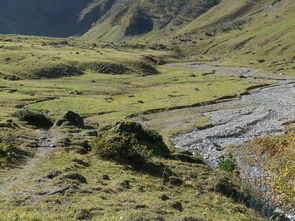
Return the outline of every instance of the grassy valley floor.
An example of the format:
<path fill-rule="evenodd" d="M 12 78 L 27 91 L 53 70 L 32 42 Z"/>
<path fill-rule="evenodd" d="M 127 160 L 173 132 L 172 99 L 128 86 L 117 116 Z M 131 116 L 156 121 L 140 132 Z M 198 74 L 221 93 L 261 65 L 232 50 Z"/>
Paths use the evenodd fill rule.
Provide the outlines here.
<path fill-rule="evenodd" d="M 1 166 L 0 191 L 0 220 L 121 220 L 234 220 L 265 220 L 259 214 L 241 204 L 234 196 L 243 191 L 238 179 L 231 181 L 232 175 L 227 173 L 212 169 L 205 165 L 200 157 L 170 149 L 169 156 L 152 155 L 143 167 L 137 168 L 129 164 L 110 161 L 100 157 L 94 144 L 94 139 L 104 139 L 103 132 L 113 133 L 116 121 L 129 120 L 132 115 L 138 121 L 151 121 L 150 127 L 160 129 L 166 144 L 152 143 L 144 140 L 139 143 L 140 147 L 159 148 L 167 144 L 169 136 L 175 132 L 208 125 L 210 119 L 200 113 L 192 114 L 189 110 L 180 120 L 188 123 L 184 126 L 173 125 L 163 111 L 177 109 L 199 106 L 238 98 L 251 88 L 261 85 L 261 81 L 233 76 L 219 76 L 210 71 L 189 70 L 184 68 L 155 65 L 170 59 L 175 59 L 174 53 L 168 51 L 110 48 L 102 47 L 72 39 L 55 39 L 36 37 L 2 35 L 0 39 L 0 76 L 0 111 L 1 148 L 0 153 Z M 37 129 L 20 120 L 13 113 L 21 110 L 40 111 L 52 121 L 59 119 L 66 111 L 73 111 L 82 115 L 88 126 L 83 127 L 67 125 L 46 131 Z M 157 117 L 151 120 L 146 113 L 156 113 Z M 116 137 L 110 139 L 107 143 L 117 142 Z M 171 114 L 172 120 L 179 113 Z"/>

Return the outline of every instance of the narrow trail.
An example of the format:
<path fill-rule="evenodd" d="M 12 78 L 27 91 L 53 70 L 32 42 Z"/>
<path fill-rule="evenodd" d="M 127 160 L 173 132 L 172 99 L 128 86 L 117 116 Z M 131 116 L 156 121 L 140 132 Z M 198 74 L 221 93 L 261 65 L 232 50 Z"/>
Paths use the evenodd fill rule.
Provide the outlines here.
<path fill-rule="evenodd" d="M 39 178 L 35 176 L 34 171 L 42 161 L 46 160 L 48 153 L 52 151 L 54 147 L 58 137 L 56 132 L 49 130 L 42 130 L 37 133 L 35 140 L 38 146 L 33 158 L 30 159 L 24 164 L 20 167 L 10 169 L 1 171 L 0 188 L 0 197 L 9 195 L 10 197 L 14 195 L 25 195 L 29 193 L 34 192 L 34 185 L 31 184 L 30 181 Z"/>

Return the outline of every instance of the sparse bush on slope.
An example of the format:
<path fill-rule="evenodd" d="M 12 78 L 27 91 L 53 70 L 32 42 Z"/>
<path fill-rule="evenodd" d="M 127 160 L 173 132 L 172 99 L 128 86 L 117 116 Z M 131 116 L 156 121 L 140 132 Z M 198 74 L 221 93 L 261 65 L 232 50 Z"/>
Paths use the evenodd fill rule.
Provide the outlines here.
<path fill-rule="evenodd" d="M 144 166 L 149 160 L 153 155 L 158 156 L 168 156 L 170 152 L 167 146 L 163 142 L 162 137 L 157 133 L 153 131 L 143 129 L 140 124 L 134 123 L 121 122 L 116 124 L 113 128 L 102 132 L 99 137 L 95 138 L 92 144 L 93 147 L 98 156 L 104 159 L 114 161 L 120 163 L 126 163 L 136 167 Z"/>

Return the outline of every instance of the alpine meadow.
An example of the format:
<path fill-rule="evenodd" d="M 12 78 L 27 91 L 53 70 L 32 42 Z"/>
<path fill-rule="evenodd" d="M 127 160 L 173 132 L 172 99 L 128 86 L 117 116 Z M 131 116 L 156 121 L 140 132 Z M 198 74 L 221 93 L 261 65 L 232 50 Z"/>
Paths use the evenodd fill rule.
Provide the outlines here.
<path fill-rule="evenodd" d="M 295 221 L 295 0 L 37 0 L 0 0 L 0 221 L 73 221 L 78 220 L 111 221 Z"/>

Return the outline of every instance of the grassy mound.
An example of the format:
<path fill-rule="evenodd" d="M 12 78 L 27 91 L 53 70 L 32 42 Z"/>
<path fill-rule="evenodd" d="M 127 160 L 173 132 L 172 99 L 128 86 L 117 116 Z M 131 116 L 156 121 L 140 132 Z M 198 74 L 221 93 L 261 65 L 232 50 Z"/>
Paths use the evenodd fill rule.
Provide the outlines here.
<path fill-rule="evenodd" d="M 13 116 L 17 118 L 22 121 L 25 121 L 32 125 L 43 128 L 48 128 L 52 126 L 52 122 L 51 121 L 44 113 L 37 111 L 30 110 L 24 109 L 26 110 L 21 110 L 14 113 L 13 112 Z"/>
<path fill-rule="evenodd" d="M 108 74 L 121 74 L 125 73 L 128 69 L 126 66 L 120 63 L 116 62 L 89 62 L 81 65 L 82 68 L 86 70 L 88 69 L 89 70 L 101 73 Z"/>
<path fill-rule="evenodd" d="M 94 139 L 93 144 L 94 149 L 99 156 L 104 159 L 114 161 L 120 163 L 126 163 L 136 167 L 142 166 L 143 164 L 147 163 L 152 156 L 169 156 L 170 152 L 168 148 L 164 143 L 161 136 L 154 131 L 143 129 L 141 125 L 136 123 L 130 122 L 118 122 L 115 126 L 108 130 L 106 130 L 98 137 Z"/>
<path fill-rule="evenodd" d="M 47 67 L 45 67 L 33 70 L 32 71 L 33 79 L 34 77 L 41 78 L 58 78 L 70 76 L 77 76 L 85 74 L 78 68 L 74 66 L 62 64 L 58 64 L 53 66 Z"/>
<path fill-rule="evenodd" d="M 138 62 L 133 62 L 131 65 L 131 66 L 136 72 L 149 75 L 158 74 L 159 72 L 154 66 L 147 62 L 143 61 L 136 61 Z"/>

